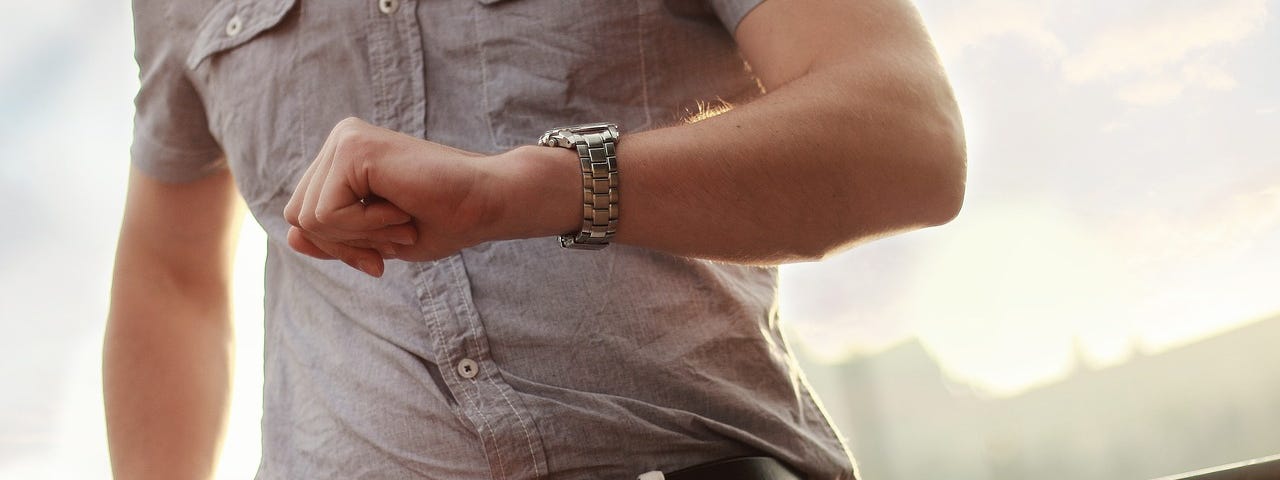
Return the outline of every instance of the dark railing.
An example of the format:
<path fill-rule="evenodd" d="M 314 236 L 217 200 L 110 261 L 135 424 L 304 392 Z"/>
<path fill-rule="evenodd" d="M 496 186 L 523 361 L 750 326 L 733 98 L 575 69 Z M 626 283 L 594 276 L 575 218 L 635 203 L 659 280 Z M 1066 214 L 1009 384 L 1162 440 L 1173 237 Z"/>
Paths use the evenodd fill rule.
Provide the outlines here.
<path fill-rule="evenodd" d="M 1231 464 L 1161 478 L 1157 480 L 1280 480 L 1280 455 L 1267 457 Z"/>

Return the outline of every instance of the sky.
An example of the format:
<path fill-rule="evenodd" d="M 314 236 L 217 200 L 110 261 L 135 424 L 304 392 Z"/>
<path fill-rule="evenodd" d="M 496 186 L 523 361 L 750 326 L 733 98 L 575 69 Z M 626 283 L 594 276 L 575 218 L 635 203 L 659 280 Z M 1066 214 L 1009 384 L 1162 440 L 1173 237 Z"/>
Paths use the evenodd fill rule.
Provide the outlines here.
<path fill-rule="evenodd" d="M 1275 20 L 1280 0 L 971 0 L 924 0 L 918 3 L 954 84 L 966 122 L 970 168 L 966 206 L 950 225 L 876 241 L 821 262 L 783 267 L 782 310 L 797 349 L 828 362 L 866 355 L 910 339 L 919 339 L 955 381 L 995 395 L 1011 395 L 1065 375 L 1077 356 L 1099 367 L 1174 347 L 1280 310 L 1280 161 L 1280 31 Z M 10 234 L 0 236 L 0 372 L 8 391 L 0 397 L 0 478 L 105 478 L 98 364 L 112 257 L 123 202 L 135 77 L 127 2 L 6 2 L 0 26 L 7 35 L 0 49 L 0 220 Z M 249 222 L 238 259 L 237 308 L 240 343 L 237 390 L 222 478 L 248 478 L 256 463 L 260 355 L 262 234 Z"/>
<path fill-rule="evenodd" d="M 793 266 L 784 270 L 784 314 L 802 347 L 828 362 L 874 352 L 912 337 L 919 338 L 955 380 L 996 395 L 1009 395 L 1067 374 L 1077 351 L 1093 366 L 1111 365 L 1137 353 L 1153 353 L 1280 311 L 1280 184 L 1280 29 L 1275 28 L 1276 1 L 929 1 L 919 3 L 956 89 L 966 122 L 970 168 L 966 206 L 954 223 L 865 245 L 819 264 Z"/>

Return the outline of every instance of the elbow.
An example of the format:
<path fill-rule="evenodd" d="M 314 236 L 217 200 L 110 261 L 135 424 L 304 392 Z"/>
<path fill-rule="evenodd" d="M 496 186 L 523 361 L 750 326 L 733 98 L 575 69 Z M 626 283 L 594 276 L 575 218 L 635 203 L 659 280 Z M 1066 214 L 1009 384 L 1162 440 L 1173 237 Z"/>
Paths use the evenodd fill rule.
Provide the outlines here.
<path fill-rule="evenodd" d="M 963 206 L 966 188 L 967 168 L 967 162 L 962 140 L 958 147 L 935 159 L 937 172 L 933 181 L 929 182 L 930 198 L 922 213 L 921 224 L 926 227 L 939 226 L 950 222 L 958 216 Z"/>
<path fill-rule="evenodd" d="M 963 147 L 952 149 L 944 154 L 928 157 L 929 168 L 920 169 L 913 180 L 914 188 L 893 189 L 886 197 L 898 196 L 896 199 L 881 197 L 884 202 L 871 201 L 873 208 L 864 203 L 852 202 L 848 205 L 849 211 L 840 216 L 843 221 L 798 230 L 811 233 L 797 240 L 785 254 L 786 262 L 808 262 L 821 261 L 841 253 L 859 244 L 909 231 L 948 224 L 958 216 L 963 206 L 966 187 L 967 163 Z M 813 232 L 824 232 L 820 235 L 812 235 Z"/>
<path fill-rule="evenodd" d="M 957 218 L 962 209 L 966 192 L 967 168 L 967 151 L 964 131 L 958 110 L 950 102 L 951 108 L 939 108 L 914 116 L 881 133 L 879 148 L 867 149 L 850 148 L 844 150 L 859 153 L 836 158 L 838 174 L 830 177 L 826 215 L 805 216 L 793 231 L 802 232 L 782 255 L 789 262 L 821 261 L 863 243 L 909 231 L 947 224 Z"/>
<path fill-rule="evenodd" d="M 937 114 L 929 124 L 931 128 L 923 129 L 928 133 L 916 144 L 923 147 L 915 151 L 914 160 L 905 163 L 916 165 L 915 185 L 917 202 L 904 199 L 905 204 L 915 203 L 915 218 L 906 219 L 921 227 L 939 226 L 950 222 L 958 216 L 963 206 L 966 188 L 967 170 L 967 151 L 964 131 L 958 110 L 948 109 L 943 113 Z"/>
<path fill-rule="evenodd" d="M 925 93 L 900 108 L 902 115 L 889 131 L 894 153 L 889 155 L 893 180 L 900 182 L 901 191 L 908 194 L 908 198 L 898 197 L 893 199 L 906 210 L 898 209 L 902 214 L 899 227 L 907 229 L 937 226 L 949 223 L 959 215 L 964 202 L 967 172 L 967 145 L 962 116 L 950 88 L 943 77 L 937 77 L 918 90 Z"/>
<path fill-rule="evenodd" d="M 850 199 L 842 210 L 841 221 L 832 222 L 839 227 L 829 230 L 830 234 L 809 237 L 810 243 L 795 254 L 802 261 L 820 261 L 845 251 L 859 244 L 905 232 L 947 224 L 957 218 L 962 209 L 966 193 L 967 157 L 963 133 L 957 122 L 956 127 L 936 130 L 929 141 L 916 143 L 917 149 L 910 153 L 889 156 L 889 161 L 894 167 L 885 170 L 894 173 L 875 177 L 871 182 L 854 180 L 845 190 L 864 193 Z M 867 178 L 852 173 L 851 178 Z M 911 168 L 900 168 L 908 164 Z M 909 147 L 900 150 L 910 151 Z"/>

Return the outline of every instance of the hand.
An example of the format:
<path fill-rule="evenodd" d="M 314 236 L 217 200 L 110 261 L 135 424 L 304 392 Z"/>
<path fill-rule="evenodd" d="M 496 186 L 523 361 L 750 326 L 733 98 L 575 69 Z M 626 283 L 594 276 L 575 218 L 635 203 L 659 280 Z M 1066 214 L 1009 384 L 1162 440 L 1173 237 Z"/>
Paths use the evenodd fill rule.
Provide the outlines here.
<path fill-rule="evenodd" d="M 384 257 L 420 261 L 442 258 L 487 239 L 495 218 L 493 158 L 455 149 L 374 126 L 355 118 L 348 118 L 334 127 L 319 154 L 303 176 L 284 211 L 285 218 L 292 226 L 288 234 L 289 245 L 299 252 L 321 259 L 337 259 L 374 277 L 382 276 Z"/>

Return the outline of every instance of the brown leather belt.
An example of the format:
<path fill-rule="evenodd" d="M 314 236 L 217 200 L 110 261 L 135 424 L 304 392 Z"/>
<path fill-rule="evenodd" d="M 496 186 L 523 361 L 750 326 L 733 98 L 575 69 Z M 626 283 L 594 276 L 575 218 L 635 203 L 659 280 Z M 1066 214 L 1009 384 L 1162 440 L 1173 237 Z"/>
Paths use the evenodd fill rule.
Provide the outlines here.
<path fill-rule="evenodd" d="M 686 468 L 673 472 L 664 474 L 665 480 L 801 480 L 803 477 L 781 462 L 771 457 L 741 457 L 717 461 Z"/>

